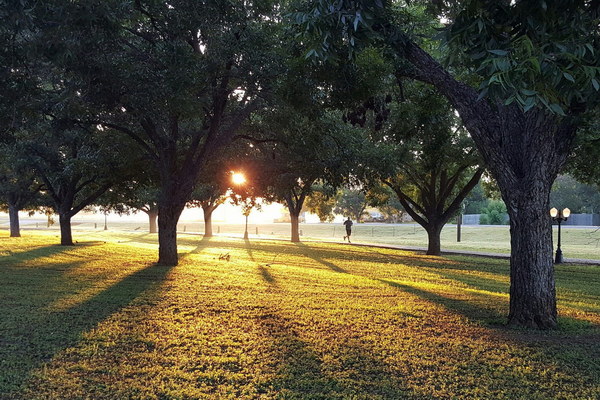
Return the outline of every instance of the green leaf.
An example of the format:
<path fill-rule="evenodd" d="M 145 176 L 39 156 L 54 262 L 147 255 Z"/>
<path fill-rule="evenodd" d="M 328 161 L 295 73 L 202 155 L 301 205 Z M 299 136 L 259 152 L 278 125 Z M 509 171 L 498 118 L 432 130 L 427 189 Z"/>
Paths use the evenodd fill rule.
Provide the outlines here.
<path fill-rule="evenodd" d="M 538 92 L 534 90 L 525 89 L 521 89 L 521 91 L 524 95 L 529 96 L 533 96 L 537 94 Z"/>
<path fill-rule="evenodd" d="M 592 55 L 594 55 L 594 50 L 593 46 L 589 43 L 585 43 L 587 44 L 585 45 L 588 50 L 589 50 Z"/>
<path fill-rule="evenodd" d="M 566 79 L 574 83 L 575 81 L 574 77 L 570 74 L 566 72 L 564 72 L 563 75 Z"/>
<path fill-rule="evenodd" d="M 553 103 L 554 104 L 550 104 L 550 110 L 555 113 L 562 116 L 565 116 L 565 114 L 562 108 L 559 104 Z"/>
<path fill-rule="evenodd" d="M 600 85 L 598 81 L 596 79 L 592 79 L 591 81 L 593 86 L 596 91 L 598 91 L 600 89 Z"/>
<path fill-rule="evenodd" d="M 488 50 L 489 53 L 500 56 L 506 56 L 508 53 L 509 52 L 505 50 L 501 50 L 497 49 L 495 50 Z"/>

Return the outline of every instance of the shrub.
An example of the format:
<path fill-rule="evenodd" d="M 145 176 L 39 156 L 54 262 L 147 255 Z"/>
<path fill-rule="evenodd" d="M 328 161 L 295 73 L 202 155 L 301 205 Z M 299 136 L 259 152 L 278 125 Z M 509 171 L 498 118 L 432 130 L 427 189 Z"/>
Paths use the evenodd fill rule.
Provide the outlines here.
<path fill-rule="evenodd" d="M 507 212 L 506 206 L 503 201 L 499 200 L 491 200 L 488 205 L 483 211 L 480 217 L 480 224 L 485 225 L 502 225 L 508 223 Z"/>

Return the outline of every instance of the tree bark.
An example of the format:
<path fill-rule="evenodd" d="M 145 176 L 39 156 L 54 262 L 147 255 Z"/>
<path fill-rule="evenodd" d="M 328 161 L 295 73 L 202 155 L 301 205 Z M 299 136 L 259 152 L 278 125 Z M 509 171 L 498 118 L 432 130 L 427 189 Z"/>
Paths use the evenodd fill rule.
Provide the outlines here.
<path fill-rule="evenodd" d="M 416 67 L 410 77 L 432 84 L 454 105 L 484 158 L 492 174 L 497 181 L 511 220 L 511 282 L 509 324 L 544 329 L 556 328 L 557 318 L 551 242 L 551 227 L 548 215 L 549 197 L 551 186 L 568 155 L 576 133 L 577 111 L 570 112 L 572 116 L 560 117 L 541 109 L 534 109 L 524 112 L 515 105 L 494 104 L 489 100 L 479 98 L 476 90 L 456 80 L 438 63 L 414 43 L 410 43 L 403 48 L 407 59 Z"/>
<path fill-rule="evenodd" d="M 511 242 L 510 307 L 508 321 L 510 325 L 547 329 L 557 327 L 557 315 L 553 259 L 552 255 L 553 249 L 551 223 L 548 212 L 549 208 L 549 193 L 550 184 L 540 184 L 530 187 L 503 193 L 510 219 Z"/>
<path fill-rule="evenodd" d="M 18 216 L 19 209 L 16 205 L 12 204 L 9 203 L 8 207 L 9 209 L 10 231 L 10 237 L 21 237 L 20 232 L 20 227 L 19 214 Z"/>
<path fill-rule="evenodd" d="M 153 210 L 152 210 L 147 212 L 147 213 L 149 220 L 149 233 L 157 233 L 158 231 L 157 224 L 158 212 Z"/>
<path fill-rule="evenodd" d="M 300 242 L 299 227 L 299 213 L 295 213 L 291 211 L 290 210 L 291 228 L 291 242 L 297 243 Z"/>
<path fill-rule="evenodd" d="M 202 208 L 203 210 L 205 227 L 204 232 L 204 237 L 212 237 L 213 235 L 212 220 L 212 214 L 215 208 L 216 207 L 210 206 L 203 206 Z"/>
<path fill-rule="evenodd" d="M 440 236 L 443 225 L 441 226 L 435 226 L 429 225 L 425 227 L 428 235 L 428 248 L 426 254 L 429 255 L 433 255 L 437 256 L 441 255 L 441 240 Z"/>
<path fill-rule="evenodd" d="M 70 214 L 59 214 L 59 222 L 61 234 L 61 245 L 73 245 L 72 235 L 71 222 L 71 218 L 72 218 Z"/>
<path fill-rule="evenodd" d="M 158 233 L 159 247 L 159 255 L 158 264 L 160 265 L 173 266 L 178 264 L 177 241 L 177 224 L 183 208 L 175 207 L 168 203 L 159 205 L 158 224 L 159 229 Z"/>

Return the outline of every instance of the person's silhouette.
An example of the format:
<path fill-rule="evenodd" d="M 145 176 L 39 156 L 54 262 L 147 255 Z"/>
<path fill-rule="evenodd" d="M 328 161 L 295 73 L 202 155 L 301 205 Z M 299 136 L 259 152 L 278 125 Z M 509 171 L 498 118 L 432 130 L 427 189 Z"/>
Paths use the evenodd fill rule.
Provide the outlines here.
<path fill-rule="evenodd" d="M 348 242 L 351 243 L 350 238 L 352 231 L 352 227 L 353 223 L 349 216 L 348 218 L 344 223 L 346 230 L 346 236 L 344 236 L 344 240 L 348 239 Z"/>

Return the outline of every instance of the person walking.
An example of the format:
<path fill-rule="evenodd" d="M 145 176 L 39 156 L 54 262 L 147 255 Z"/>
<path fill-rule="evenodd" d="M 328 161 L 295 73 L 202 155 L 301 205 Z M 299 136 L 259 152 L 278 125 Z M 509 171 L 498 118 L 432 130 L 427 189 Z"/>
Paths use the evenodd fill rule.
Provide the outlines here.
<path fill-rule="evenodd" d="M 344 236 L 344 240 L 346 240 L 347 239 L 349 243 L 351 243 L 350 238 L 352 230 L 352 227 L 353 223 L 349 216 L 348 218 L 344 223 L 346 231 L 347 236 Z"/>

